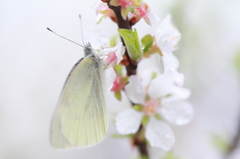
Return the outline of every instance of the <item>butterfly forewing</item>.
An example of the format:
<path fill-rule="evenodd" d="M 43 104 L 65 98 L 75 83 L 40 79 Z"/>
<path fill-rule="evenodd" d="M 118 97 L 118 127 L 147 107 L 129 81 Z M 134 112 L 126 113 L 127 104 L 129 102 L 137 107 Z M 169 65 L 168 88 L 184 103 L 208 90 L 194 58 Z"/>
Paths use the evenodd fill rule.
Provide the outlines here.
<path fill-rule="evenodd" d="M 80 147 L 85 147 L 94 145 L 98 143 L 104 139 L 106 135 L 108 124 L 106 96 L 106 83 L 105 74 L 103 68 L 99 66 L 101 65 L 101 60 L 94 58 L 86 58 L 81 61 L 71 72 L 66 82 L 59 100 L 52 122 L 51 133 L 51 142 L 53 146 L 57 148 Z"/>

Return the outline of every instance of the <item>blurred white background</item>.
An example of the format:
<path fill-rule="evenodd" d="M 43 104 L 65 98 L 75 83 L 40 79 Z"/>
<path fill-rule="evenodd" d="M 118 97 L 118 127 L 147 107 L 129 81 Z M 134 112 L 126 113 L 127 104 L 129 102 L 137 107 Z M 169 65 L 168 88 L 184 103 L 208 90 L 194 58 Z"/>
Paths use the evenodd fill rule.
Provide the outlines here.
<path fill-rule="evenodd" d="M 100 3 L 100 0 L 54 0 L 50 1 L 44 0 L 39 1 L 23 0 L 0 1 L 0 131 L 0 159 L 40 159 L 44 158 L 59 159 L 75 159 L 83 158 L 94 159 L 98 158 L 109 159 L 127 159 L 132 157 L 135 151 L 127 140 L 112 139 L 111 134 L 116 132 L 112 121 L 109 132 L 109 137 L 100 144 L 92 148 L 84 149 L 74 149 L 62 151 L 53 149 L 50 145 L 49 138 L 50 121 L 64 82 L 71 68 L 83 55 L 82 48 L 58 37 L 46 30 L 46 26 L 71 40 L 81 43 L 81 34 L 78 14 L 82 14 L 83 30 L 95 25 L 95 15 L 94 4 Z M 185 86 L 193 91 L 190 101 L 193 105 L 196 113 L 193 121 L 184 127 L 173 126 L 176 137 L 176 142 L 173 148 L 173 152 L 183 159 L 220 159 L 223 154 L 214 145 L 212 140 L 214 133 L 229 139 L 235 135 L 238 117 L 240 113 L 240 80 L 238 72 L 234 64 L 234 58 L 240 48 L 240 0 L 234 0 L 226 1 L 222 0 L 145 0 L 162 18 L 168 13 L 172 13 L 174 23 L 183 35 L 179 45 L 180 49 L 175 52 L 181 62 L 180 71 L 185 74 Z M 108 33 L 109 37 L 116 33 L 117 26 L 108 19 L 104 19 L 97 27 Z M 122 104 L 111 97 L 109 104 L 113 116 L 120 110 L 127 101 L 125 97 Z M 151 33 L 151 28 L 142 21 L 136 26 L 141 37 L 147 33 Z M 233 154 L 232 159 L 239 159 L 239 149 Z"/>

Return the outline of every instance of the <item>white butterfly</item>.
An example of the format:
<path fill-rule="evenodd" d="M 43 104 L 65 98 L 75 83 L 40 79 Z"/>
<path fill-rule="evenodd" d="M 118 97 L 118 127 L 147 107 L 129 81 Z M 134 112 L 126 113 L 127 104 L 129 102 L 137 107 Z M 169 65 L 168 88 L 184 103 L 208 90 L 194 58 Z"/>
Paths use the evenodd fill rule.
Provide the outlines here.
<path fill-rule="evenodd" d="M 108 125 L 107 102 L 106 98 L 107 94 L 106 78 L 103 67 L 105 66 L 103 62 L 91 47 L 90 43 L 87 43 L 84 47 L 85 56 L 76 63 L 72 69 L 66 81 L 59 100 L 52 120 L 51 131 L 51 143 L 53 147 L 60 148 L 82 147 L 86 147 L 94 145 L 102 141 L 106 137 Z"/>

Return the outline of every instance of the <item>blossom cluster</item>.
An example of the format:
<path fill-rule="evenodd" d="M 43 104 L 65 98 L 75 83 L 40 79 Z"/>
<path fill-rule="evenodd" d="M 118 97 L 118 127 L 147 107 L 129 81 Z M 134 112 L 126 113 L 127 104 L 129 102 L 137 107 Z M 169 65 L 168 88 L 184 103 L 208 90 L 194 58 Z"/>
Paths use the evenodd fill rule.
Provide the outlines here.
<path fill-rule="evenodd" d="M 139 0 L 112 0 L 108 1 L 104 1 L 96 8 L 97 24 L 104 18 L 109 17 L 116 23 L 116 18 L 113 12 L 109 7 L 109 5 L 121 7 L 121 14 L 124 19 L 128 19 L 132 25 L 138 22 L 139 20 L 144 19 L 146 23 L 152 27 L 152 32 L 141 39 L 141 43 L 139 42 L 136 30 L 133 32 L 126 30 L 118 30 L 125 42 L 127 51 L 132 60 L 137 62 L 137 67 L 136 74 L 130 76 L 123 73 L 121 69 L 125 67 L 124 61 L 120 62 L 123 58 L 125 50 L 121 43 L 111 48 L 106 48 L 107 38 L 102 34 L 94 29 L 89 29 L 84 37 L 85 41 L 89 37 L 95 37 L 95 42 L 91 42 L 94 48 L 106 47 L 98 54 L 104 58 L 106 65 L 110 68 L 106 71 L 110 90 L 114 93 L 117 99 L 121 101 L 121 93 L 125 92 L 132 105 L 118 113 L 116 117 L 116 128 L 121 135 L 134 134 L 139 131 L 140 126 L 144 128 L 144 139 L 147 140 L 150 146 L 160 148 L 166 151 L 170 150 L 175 140 L 174 134 L 169 124 L 178 125 L 183 125 L 189 123 L 193 117 L 194 112 L 191 104 L 186 100 L 191 94 L 190 90 L 183 87 L 184 83 L 184 75 L 178 72 L 179 62 L 173 53 L 176 49 L 181 35 L 177 28 L 172 24 L 171 15 L 167 15 L 164 19 L 160 19 L 149 5 Z M 126 36 L 130 34 L 137 38 L 131 39 Z"/>

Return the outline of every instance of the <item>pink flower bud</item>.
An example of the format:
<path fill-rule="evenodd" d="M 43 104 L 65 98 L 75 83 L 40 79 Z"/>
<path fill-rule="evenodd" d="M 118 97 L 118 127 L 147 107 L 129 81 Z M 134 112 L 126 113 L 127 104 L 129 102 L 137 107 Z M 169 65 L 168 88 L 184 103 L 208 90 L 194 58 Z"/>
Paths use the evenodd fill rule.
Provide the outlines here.
<path fill-rule="evenodd" d="M 125 85 L 124 83 L 121 83 L 121 78 L 118 76 L 116 76 L 114 83 L 113 81 L 113 86 L 111 90 L 112 91 L 119 91 L 123 89 Z"/>

